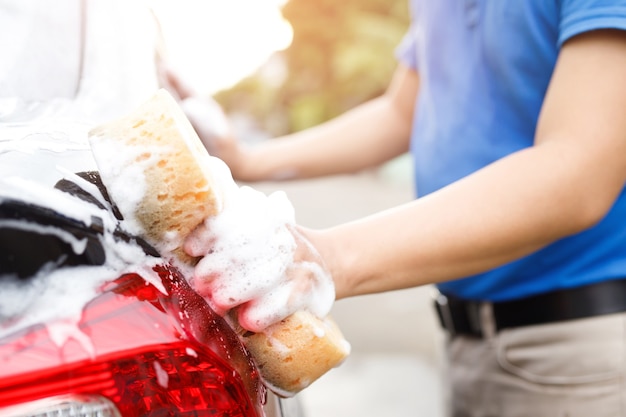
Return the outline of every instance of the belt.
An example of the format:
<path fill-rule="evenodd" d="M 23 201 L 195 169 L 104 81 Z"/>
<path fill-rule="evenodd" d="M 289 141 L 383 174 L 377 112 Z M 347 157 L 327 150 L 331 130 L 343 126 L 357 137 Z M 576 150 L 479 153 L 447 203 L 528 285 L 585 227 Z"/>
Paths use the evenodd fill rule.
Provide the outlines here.
<path fill-rule="evenodd" d="M 516 300 L 491 303 L 496 331 L 508 328 L 541 324 L 592 317 L 600 315 L 617 313 L 626 311 L 626 279 L 617 279 L 570 289 L 564 289 Z M 442 327 L 448 331 L 451 336 L 462 335 L 478 337 L 483 337 L 483 331 L 480 316 L 480 309 L 484 302 L 478 301 L 470 301 L 439 293 L 435 300 L 435 305 Z"/>

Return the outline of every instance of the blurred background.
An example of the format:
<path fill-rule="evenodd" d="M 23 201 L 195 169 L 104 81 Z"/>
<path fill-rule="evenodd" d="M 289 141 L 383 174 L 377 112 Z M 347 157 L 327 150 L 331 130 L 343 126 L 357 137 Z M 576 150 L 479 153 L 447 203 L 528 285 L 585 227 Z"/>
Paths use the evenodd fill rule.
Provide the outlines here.
<path fill-rule="evenodd" d="M 225 109 L 241 139 L 251 142 L 265 140 L 321 123 L 384 91 L 396 66 L 394 51 L 408 27 L 408 0 L 231 0 L 227 1 L 203 0 L 152 0 L 163 31 L 168 58 L 178 72 L 200 92 L 212 96 Z M 431 304 L 431 287 L 340 300 L 331 313 L 352 345 L 352 354 L 341 366 L 329 372 L 299 395 L 309 417 L 355 416 L 443 416 L 444 398 L 440 373 L 443 362 L 440 355 L 443 336 L 437 326 Z M 298 223 L 312 227 L 325 227 L 358 218 L 412 200 L 413 191 L 410 160 L 405 155 L 376 169 L 356 174 L 293 182 L 252 184 L 256 188 L 268 193 L 279 189 L 285 191 L 295 207 Z"/>
<path fill-rule="evenodd" d="M 213 95 L 234 118 L 243 117 L 270 136 L 276 136 L 309 127 L 329 119 L 362 102 L 383 92 L 395 67 L 394 50 L 408 26 L 407 0 L 346 0 L 339 2 L 332 0 L 231 0 L 227 2 L 187 0 L 176 1 L 153 0 L 155 10 L 162 26 L 169 58 L 179 72 L 201 92 Z"/>

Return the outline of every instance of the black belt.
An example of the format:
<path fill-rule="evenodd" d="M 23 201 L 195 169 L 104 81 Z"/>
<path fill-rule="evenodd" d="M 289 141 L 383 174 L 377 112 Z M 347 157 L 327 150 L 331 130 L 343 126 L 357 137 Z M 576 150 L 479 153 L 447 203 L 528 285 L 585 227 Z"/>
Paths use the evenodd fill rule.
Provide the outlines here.
<path fill-rule="evenodd" d="M 516 300 L 491 303 L 496 330 L 523 326 L 543 324 L 622 312 L 626 311 L 626 280 L 620 279 L 607 281 L 577 288 L 560 290 Z M 479 301 L 470 301 L 440 294 L 434 302 L 442 326 L 452 335 L 466 335 L 478 337 L 483 337 L 483 332 L 480 317 L 480 306 L 484 303 Z"/>

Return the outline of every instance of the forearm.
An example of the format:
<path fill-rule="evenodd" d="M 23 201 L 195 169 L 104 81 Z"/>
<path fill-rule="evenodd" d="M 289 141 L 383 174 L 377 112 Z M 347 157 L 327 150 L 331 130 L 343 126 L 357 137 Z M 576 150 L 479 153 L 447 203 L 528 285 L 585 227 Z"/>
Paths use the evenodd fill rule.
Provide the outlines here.
<path fill-rule="evenodd" d="M 459 182 L 414 202 L 355 222 L 311 234 L 310 238 L 322 254 L 335 280 L 338 298 L 410 287 L 460 278 L 496 267 L 530 253 L 558 239 L 589 227 L 602 217 L 621 188 L 616 182 L 609 190 L 594 185 L 588 171 L 577 169 L 586 165 L 580 161 L 586 157 L 576 152 L 563 156 L 564 150 L 555 144 L 529 149 L 510 156 Z M 554 160 L 561 160 L 560 166 L 555 166 Z"/>
<path fill-rule="evenodd" d="M 323 125 L 281 138 L 268 141 L 262 145 L 247 150 L 248 154 L 245 165 L 234 174 L 241 180 L 277 180 L 313 177 L 343 173 L 354 172 L 377 165 L 408 150 L 408 141 L 409 133 L 388 109 L 384 97 L 367 103 Z M 382 136 L 388 140 L 379 140 Z"/>
<path fill-rule="evenodd" d="M 408 150 L 414 103 L 419 81 L 416 73 L 406 67 L 399 67 L 386 93 L 378 98 L 365 103 L 328 122 L 316 127 L 284 137 L 268 141 L 258 146 L 242 150 L 242 156 L 231 167 L 233 174 L 237 179 L 245 181 L 274 180 L 315 177 L 325 175 L 353 172 L 372 167 L 401 154 Z"/>

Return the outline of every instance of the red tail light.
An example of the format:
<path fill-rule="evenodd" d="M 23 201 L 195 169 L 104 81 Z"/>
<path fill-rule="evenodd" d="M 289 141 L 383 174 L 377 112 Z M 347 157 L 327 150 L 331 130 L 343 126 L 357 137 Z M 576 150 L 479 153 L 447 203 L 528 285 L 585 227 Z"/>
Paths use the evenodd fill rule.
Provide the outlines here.
<path fill-rule="evenodd" d="M 43 325 L 0 342 L 0 415 L 8 415 L 1 408 L 17 404 L 28 404 L 45 399 L 73 396 L 72 404 L 80 404 L 83 399 L 101 398 L 112 405 L 121 416 L 202 416 L 257 417 L 263 415 L 261 406 L 265 393 L 250 357 L 228 325 L 211 311 L 205 303 L 173 269 L 161 268 L 158 272 L 168 293 L 164 295 L 137 275 L 126 275 L 87 306 L 76 330 L 78 337 L 70 338 L 60 346 L 54 343 Z M 106 415 L 82 413 L 77 415 Z"/>

